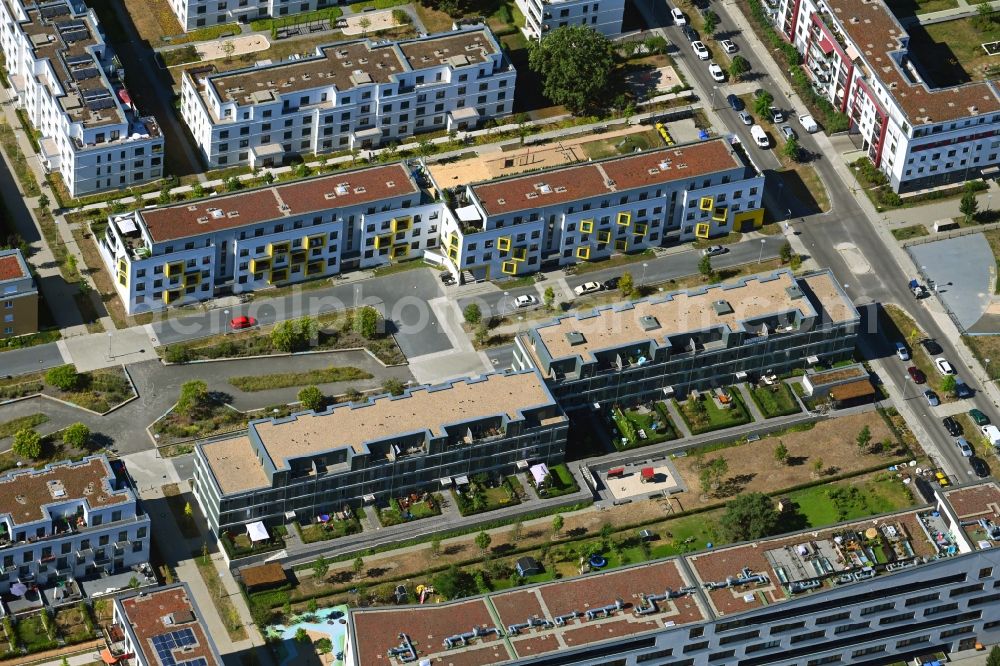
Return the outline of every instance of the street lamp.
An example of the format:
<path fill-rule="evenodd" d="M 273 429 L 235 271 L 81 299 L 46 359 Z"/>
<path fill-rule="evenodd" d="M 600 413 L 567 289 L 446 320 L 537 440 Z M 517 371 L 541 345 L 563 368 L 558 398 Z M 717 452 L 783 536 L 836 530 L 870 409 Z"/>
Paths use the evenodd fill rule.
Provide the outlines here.
<path fill-rule="evenodd" d="M 761 239 L 760 243 L 761 243 L 758 261 L 759 265 L 762 261 L 762 257 L 764 246 L 766 242 L 766 239 Z"/>
<path fill-rule="evenodd" d="M 509 291 L 503 291 L 503 297 L 501 301 L 500 313 L 501 319 L 505 316 L 505 309 L 506 301 L 509 296 Z"/>
<path fill-rule="evenodd" d="M 991 203 L 992 195 L 990 192 L 989 194 L 987 194 L 988 205 L 987 206 L 987 211 L 989 211 L 991 207 Z"/>
<path fill-rule="evenodd" d="M 639 286 L 641 287 L 644 283 L 645 273 L 648 266 L 648 262 L 643 262 L 642 265 L 642 272 L 640 281 Z"/>
<path fill-rule="evenodd" d="M 107 333 L 108 339 L 108 359 L 113 360 L 112 346 L 112 342 L 113 334 L 110 332 Z"/>

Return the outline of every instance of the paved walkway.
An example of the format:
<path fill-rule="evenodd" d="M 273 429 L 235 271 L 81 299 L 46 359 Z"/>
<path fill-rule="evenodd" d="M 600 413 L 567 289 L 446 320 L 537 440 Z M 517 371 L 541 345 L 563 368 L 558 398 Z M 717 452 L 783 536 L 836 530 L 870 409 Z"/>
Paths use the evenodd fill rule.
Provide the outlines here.
<path fill-rule="evenodd" d="M 979 3 L 969 2 L 966 0 L 956 0 L 958 7 L 948 9 L 939 11 L 920 14 L 913 17 L 905 17 L 900 20 L 904 26 L 917 22 L 922 25 L 925 25 L 974 16 L 977 14 Z M 995 0 L 989 3 L 994 11 L 1000 10 L 1000 1 Z"/>

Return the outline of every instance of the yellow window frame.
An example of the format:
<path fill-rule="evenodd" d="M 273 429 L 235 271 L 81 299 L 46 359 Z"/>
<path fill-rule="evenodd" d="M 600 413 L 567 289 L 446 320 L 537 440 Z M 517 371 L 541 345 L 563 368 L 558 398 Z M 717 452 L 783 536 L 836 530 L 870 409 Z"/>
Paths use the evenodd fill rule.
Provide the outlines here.
<path fill-rule="evenodd" d="M 509 251 L 511 247 L 511 237 L 507 236 L 502 236 L 497 239 L 497 249 L 500 251 Z"/>
<path fill-rule="evenodd" d="M 281 241 L 283 242 L 270 243 L 268 246 L 268 254 L 273 257 L 276 254 L 284 254 L 289 252 L 291 244 L 290 241 Z"/>
<path fill-rule="evenodd" d="M 598 241 L 601 243 L 609 243 L 611 240 L 611 232 L 608 230 L 603 230 L 598 232 Z"/>
<path fill-rule="evenodd" d="M 699 201 L 699 206 L 700 210 L 705 211 L 712 211 L 714 207 L 714 201 L 712 197 L 701 197 Z"/>
<path fill-rule="evenodd" d="M 590 256 L 590 246 L 581 246 L 576 248 L 576 257 L 583 260 L 588 260 Z"/>
<path fill-rule="evenodd" d="M 712 217 L 713 220 L 719 222 L 725 222 L 728 218 L 728 207 L 725 206 L 715 207 Z"/>
<path fill-rule="evenodd" d="M 623 239 L 615 240 L 615 250 L 617 251 L 626 252 L 628 249 L 628 245 L 627 240 Z"/>
<path fill-rule="evenodd" d="M 278 282 L 282 282 L 288 280 L 289 273 L 288 268 L 282 267 L 283 268 L 272 269 L 269 274 L 268 282 L 271 283 Z"/>
<path fill-rule="evenodd" d="M 629 226 L 631 223 L 631 212 L 619 212 L 617 216 L 616 221 L 618 226 Z"/>
<path fill-rule="evenodd" d="M 307 264 L 305 273 L 308 275 L 314 275 L 323 273 L 324 262 L 320 261 L 312 262 Z"/>
<path fill-rule="evenodd" d="M 648 229 L 648 225 L 641 223 L 637 223 L 634 228 L 633 233 L 637 236 L 645 236 Z"/>
<path fill-rule="evenodd" d="M 390 258 L 394 258 L 393 259 L 407 256 L 410 248 L 409 244 L 403 243 L 405 244 L 398 244 L 393 246 L 390 253 Z"/>
<path fill-rule="evenodd" d="M 504 274 L 513 275 L 517 274 L 518 270 L 518 264 L 513 261 L 507 261 L 502 263 L 501 269 Z"/>
<path fill-rule="evenodd" d="M 513 261 L 525 261 L 527 257 L 527 248 L 523 247 L 519 247 L 513 249 L 512 256 Z"/>
<path fill-rule="evenodd" d="M 710 231 L 711 225 L 708 223 L 697 223 L 695 226 L 695 233 L 696 237 L 701 238 L 709 238 Z"/>
<path fill-rule="evenodd" d="M 172 277 L 176 274 L 182 273 L 184 269 L 184 261 L 179 261 L 177 262 L 173 262 L 167 263 L 164 272 L 167 277 Z"/>
<path fill-rule="evenodd" d="M 303 247 L 306 249 L 312 249 L 326 246 L 326 237 L 325 233 L 320 235 L 308 236 L 304 238 Z"/>
<path fill-rule="evenodd" d="M 408 216 L 397 218 L 393 218 L 392 223 L 392 229 L 394 233 L 399 232 L 406 231 L 410 229 L 412 225 L 411 222 L 411 218 Z"/>
<path fill-rule="evenodd" d="M 383 234 L 385 235 L 376 236 L 375 241 L 375 247 L 378 249 L 383 249 L 390 246 L 393 242 L 393 238 L 391 234 Z"/>
<path fill-rule="evenodd" d="M 581 233 L 592 233 L 593 229 L 594 221 L 591 219 L 581 220 L 579 229 Z"/>

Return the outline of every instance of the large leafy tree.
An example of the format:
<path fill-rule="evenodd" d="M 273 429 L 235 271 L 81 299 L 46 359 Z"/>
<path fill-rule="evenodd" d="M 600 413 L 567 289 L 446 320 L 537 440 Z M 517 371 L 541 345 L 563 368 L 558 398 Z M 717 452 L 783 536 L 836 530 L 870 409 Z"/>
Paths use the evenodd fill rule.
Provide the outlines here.
<path fill-rule="evenodd" d="M 529 47 L 529 67 L 542 78 L 543 92 L 553 103 L 565 105 L 573 114 L 578 115 L 589 108 L 600 106 L 609 87 L 615 60 L 613 44 L 605 37 L 587 26 L 578 25 L 559 28 Z"/>
<path fill-rule="evenodd" d="M 734 542 L 751 540 L 776 534 L 780 529 L 780 517 L 771 498 L 761 493 L 749 493 L 738 496 L 726 504 L 726 510 L 720 520 L 720 526 L 722 535 L 727 541 Z"/>

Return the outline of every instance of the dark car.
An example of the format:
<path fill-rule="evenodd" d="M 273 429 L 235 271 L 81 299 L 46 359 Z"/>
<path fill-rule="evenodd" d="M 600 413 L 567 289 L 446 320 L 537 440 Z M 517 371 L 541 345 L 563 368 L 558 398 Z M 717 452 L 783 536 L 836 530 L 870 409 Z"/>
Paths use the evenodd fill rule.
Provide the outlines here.
<path fill-rule="evenodd" d="M 697 41 L 699 38 L 697 31 L 693 29 L 690 25 L 684 25 L 683 28 L 683 32 L 686 38 L 691 42 Z"/>
<path fill-rule="evenodd" d="M 602 290 L 612 290 L 617 289 L 619 285 L 620 279 L 619 277 L 615 277 L 607 280 L 602 283 Z"/>
<path fill-rule="evenodd" d="M 954 391 L 956 397 L 962 399 L 973 397 L 973 392 L 971 388 L 959 378 L 956 377 L 956 383 Z"/>
<path fill-rule="evenodd" d="M 727 97 L 727 101 L 732 109 L 737 112 L 741 111 L 745 108 L 745 104 L 743 102 L 739 97 L 734 94 L 729 94 Z"/>
<path fill-rule="evenodd" d="M 990 470 L 987 464 L 980 458 L 974 456 L 969 458 L 969 463 L 975 474 L 980 478 L 984 478 L 990 475 Z"/>
<path fill-rule="evenodd" d="M 935 340 L 931 339 L 924 339 L 920 341 L 921 346 L 923 346 L 927 353 L 933 356 L 939 355 L 943 353 L 943 349 Z"/>
<path fill-rule="evenodd" d="M 914 383 L 918 384 L 922 384 L 926 382 L 926 376 L 920 369 L 915 366 L 908 366 L 907 371 Z"/>
<path fill-rule="evenodd" d="M 951 416 L 943 418 L 942 423 L 949 435 L 953 436 L 957 436 L 961 435 L 963 431 L 961 425 Z"/>
<path fill-rule="evenodd" d="M 974 409 L 970 409 L 968 413 L 970 417 L 977 426 L 982 426 L 990 424 L 990 420 L 983 412 L 976 408 L 972 408 Z"/>

